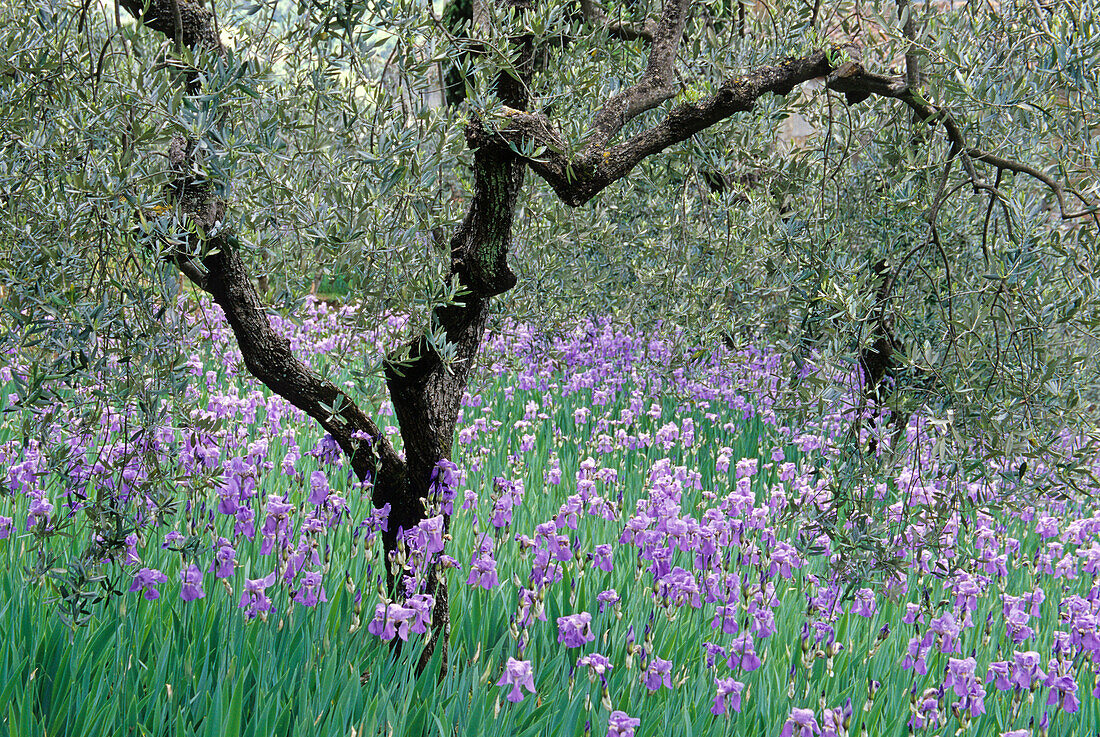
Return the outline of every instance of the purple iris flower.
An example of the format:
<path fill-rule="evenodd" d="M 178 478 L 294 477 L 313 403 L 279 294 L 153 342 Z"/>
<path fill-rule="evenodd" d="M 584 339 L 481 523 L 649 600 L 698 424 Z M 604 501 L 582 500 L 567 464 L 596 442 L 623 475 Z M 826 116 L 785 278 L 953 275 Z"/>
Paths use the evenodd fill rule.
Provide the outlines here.
<path fill-rule="evenodd" d="M 638 718 L 631 717 L 622 711 L 616 710 L 610 714 L 609 719 L 607 737 L 634 737 L 636 727 L 640 726 L 641 720 Z"/>
<path fill-rule="evenodd" d="M 322 586 L 322 574 L 316 570 L 303 574 L 300 587 L 292 598 L 296 602 L 305 606 L 314 606 L 319 602 L 326 602 L 327 598 L 324 590 Z"/>
<path fill-rule="evenodd" d="M 970 683 L 974 678 L 976 663 L 974 658 L 959 659 L 950 658 L 946 670 L 946 674 L 943 685 L 947 689 L 953 689 L 957 696 L 965 696 L 968 692 Z"/>
<path fill-rule="evenodd" d="M 491 590 L 499 585 L 499 581 L 496 566 L 497 564 L 491 553 L 480 555 L 471 563 L 470 574 L 466 583 L 471 586 L 476 585 L 481 587 L 487 590 Z"/>
<path fill-rule="evenodd" d="M 444 550 L 443 536 L 444 532 L 444 515 L 437 515 L 430 518 L 422 520 L 417 526 L 414 536 L 416 549 L 429 560 L 436 554 Z"/>
<path fill-rule="evenodd" d="M 565 502 L 561 506 L 558 513 L 555 517 L 555 526 L 559 529 L 567 527 L 573 530 L 577 530 L 579 518 L 579 514 L 583 511 L 583 499 L 578 495 L 570 495 Z"/>
<path fill-rule="evenodd" d="M 507 496 L 502 496 L 494 502 L 490 523 L 493 527 L 502 528 L 507 527 L 512 524 L 512 511 L 513 503 L 511 498 Z"/>
<path fill-rule="evenodd" d="M 319 506 L 323 505 L 327 498 L 331 490 L 326 476 L 323 471 L 318 470 L 313 472 L 310 477 L 310 483 L 311 491 L 307 499 L 308 503 Z"/>
<path fill-rule="evenodd" d="M 1059 519 L 1049 516 L 1042 516 L 1036 524 L 1034 529 L 1036 533 L 1040 535 L 1043 539 L 1047 539 L 1058 534 L 1059 530 Z"/>
<path fill-rule="evenodd" d="M 751 630 L 753 635 L 758 638 L 762 638 L 770 636 L 777 632 L 777 626 L 772 609 L 758 606 L 754 603 L 750 603 L 749 607 L 749 611 L 753 618 Z"/>
<path fill-rule="evenodd" d="M 741 699 L 745 684 L 737 681 L 733 678 L 716 678 L 715 683 L 717 692 L 711 710 L 714 715 L 723 715 L 727 713 L 727 709 L 732 709 L 737 712 L 741 713 Z"/>
<path fill-rule="evenodd" d="M 587 643 L 592 642 L 595 638 L 590 626 L 592 617 L 587 611 L 576 614 L 557 618 L 559 633 L 558 642 L 563 644 L 567 647 L 580 647 Z"/>
<path fill-rule="evenodd" d="M 1005 617 L 1005 622 L 1006 630 L 1015 644 L 1020 644 L 1034 636 L 1034 630 L 1028 624 L 1031 618 L 1029 613 L 1021 608 L 1013 608 Z"/>
<path fill-rule="evenodd" d="M 747 631 L 731 641 L 727 663 L 732 670 L 738 668 L 748 671 L 753 671 L 759 668 L 762 662 L 756 653 L 752 633 Z"/>
<path fill-rule="evenodd" d="M 753 476 L 757 473 L 758 467 L 758 459 L 754 458 L 743 458 L 736 463 L 735 474 L 736 478 L 748 478 Z"/>
<path fill-rule="evenodd" d="M 822 734 L 812 709 L 792 708 L 790 715 L 784 725 L 780 737 L 811 737 Z"/>
<path fill-rule="evenodd" d="M 376 508 L 371 511 L 369 522 L 369 528 L 376 533 L 382 531 L 388 531 L 388 521 L 391 510 L 391 505 L 387 503 L 381 507 Z"/>
<path fill-rule="evenodd" d="M 643 682 L 647 689 L 654 692 L 660 689 L 662 685 L 668 688 L 672 688 L 671 677 L 671 673 L 673 665 L 671 661 L 662 659 L 658 657 L 654 657 L 651 661 L 643 674 Z"/>
<path fill-rule="evenodd" d="M 735 602 L 734 604 L 720 604 L 716 607 L 715 614 L 711 624 L 711 629 L 716 629 L 720 627 L 724 633 L 734 635 L 738 633 L 739 627 L 736 617 L 738 613 L 738 607 Z"/>
<path fill-rule="evenodd" d="M 268 496 L 266 508 L 267 514 L 260 529 L 263 539 L 260 550 L 260 555 L 269 555 L 274 551 L 275 543 L 283 541 L 287 533 L 287 516 L 294 507 L 285 501 L 285 497 L 273 494 Z"/>
<path fill-rule="evenodd" d="M 913 668 L 918 674 L 927 675 L 927 658 L 932 647 L 933 643 L 933 638 L 932 633 L 927 633 L 924 637 L 915 636 L 909 639 L 907 649 L 907 653 L 902 663 L 902 668 L 905 669 Z"/>
<path fill-rule="evenodd" d="M 214 573 L 216 578 L 227 578 L 233 575 L 235 562 L 236 550 L 231 546 L 226 538 L 219 538 L 219 547 L 210 568 Z"/>
<path fill-rule="evenodd" d="M 827 709 L 823 711 L 822 725 L 823 737 L 847 737 L 853 711 L 850 698 L 848 698 L 844 706 Z"/>
<path fill-rule="evenodd" d="M 136 534 L 132 533 L 125 537 L 124 541 L 125 545 L 123 564 L 128 565 L 137 564 L 141 562 L 140 556 L 138 555 L 137 548 L 140 540 Z"/>
<path fill-rule="evenodd" d="M 13 528 L 13 518 L 4 516 L 0 516 L 0 539 L 6 539 L 10 534 Z"/>
<path fill-rule="evenodd" d="M 154 600 L 160 597 L 159 591 L 156 589 L 156 585 L 167 582 L 167 576 L 157 569 L 147 568 L 141 568 L 135 575 L 133 582 L 128 592 L 134 592 L 142 589 L 144 597 L 148 600 Z"/>
<path fill-rule="evenodd" d="M 409 628 L 411 632 L 425 634 L 432 623 L 432 614 L 435 603 L 435 598 L 431 595 L 422 593 L 418 593 L 407 598 L 406 605 L 413 613 L 412 621 Z"/>
<path fill-rule="evenodd" d="M 1045 680 L 1046 674 L 1040 669 L 1041 657 L 1037 651 L 1015 651 L 1013 655 L 1013 664 L 1011 682 L 1022 689 L 1031 690 L 1036 682 Z"/>
<path fill-rule="evenodd" d="M 558 534 L 553 522 L 549 522 L 536 526 L 536 540 L 546 542 L 546 549 L 554 559 L 560 562 L 566 562 L 572 559 L 573 555 L 568 535 Z"/>
<path fill-rule="evenodd" d="M 944 690 L 942 686 L 938 689 L 930 688 L 923 691 L 920 697 L 916 698 L 916 708 L 908 723 L 913 729 L 921 729 L 938 725 L 943 715 L 940 706 L 943 699 Z M 916 692 L 915 684 L 912 690 L 914 697 Z"/>
<path fill-rule="evenodd" d="M 247 506 L 240 506 L 234 514 L 235 520 L 234 535 L 242 535 L 251 540 L 255 535 L 255 524 L 254 526 L 255 513 L 251 507 Z"/>
<path fill-rule="evenodd" d="M 238 607 L 245 609 L 245 615 L 250 619 L 272 610 L 272 605 L 265 593 L 266 589 L 274 583 L 277 577 L 277 572 L 273 571 L 268 576 L 257 579 L 246 579 L 245 584 Z"/>
<path fill-rule="evenodd" d="M 335 464 L 341 457 L 341 451 L 339 446 L 334 437 L 330 433 L 325 433 L 314 449 L 308 452 L 317 457 L 319 462 L 331 464 Z"/>
<path fill-rule="evenodd" d="M 1073 675 L 1069 674 L 1057 675 L 1052 672 L 1046 677 L 1045 684 L 1051 689 L 1045 705 L 1057 705 L 1067 713 L 1076 713 L 1079 709 L 1079 701 L 1077 697 L 1077 684 Z"/>
<path fill-rule="evenodd" d="M 407 608 L 394 603 L 386 604 L 376 604 L 375 616 L 368 625 L 368 632 L 387 642 L 399 636 L 403 641 L 407 641 L 410 627 L 409 621 L 416 616 L 416 611 L 411 608 Z"/>
<path fill-rule="evenodd" d="M 440 459 L 433 470 L 429 486 L 429 498 L 439 498 L 441 512 L 447 516 L 453 513 L 453 502 L 457 494 L 457 487 L 460 482 L 457 465 L 446 459 Z"/>
<path fill-rule="evenodd" d="M 602 613 L 606 606 L 617 606 L 622 599 L 615 589 L 607 589 L 599 593 L 596 598 L 599 605 L 599 612 Z"/>
<path fill-rule="evenodd" d="M 778 542 L 772 551 L 769 569 L 769 576 L 774 577 L 778 575 L 785 579 L 790 579 L 793 575 L 792 568 L 802 568 L 803 562 L 796 549 L 787 542 Z"/>
<path fill-rule="evenodd" d="M 677 566 L 670 571 L 667 575 L 663 577 L 663 581 L 669 588 L 669 593 L 673 600 L 678 606 L 682 606 L 686 603 L 697 609 L 702 606 L 698 582 L 693 574 L 681 567 Z"/>
<path fill-rule="evenodd" d="M 730 464 L 732 449 L 726 447 L 722 447 L 719 452 L 716 459 L 716 473 L 724 473 L 728 472 Z"/>
<path fill-rule="evenodd" d="M 592 557 L 595 567 L 600 570 L 607 572 L 613 572 L 613 546 L 609 544 L 599 544 L 594 547 Z"/>
<path fill-rule="evenodd" d="M 524 627 L 532 623 L 535 617 L 541 621 L 546 621 L 545 607 L 539 596 L 540 589 L 536 588 L 524 588 L 519 591 L 519 611 L 517 615 L 517 621 L 519 625 Z"/>
<path fill-rule="evenodd" d="M 589 678 L 594 681 L 598 677 L 606 682 L 606 674 L 614 668 L 611 662 L 605 655 L 597 653 L 594 653 L 580 657 L 577 662 L 577 667 L 587 667 L 589 670 Z"/>
<path fill-rule="evenodd" d="M 949 610 L 941 616 L 930 620 L 929 625 L 930 632 L 939 635 L 939 647 L 941 653 L 959 652 L 958 640 L 961 630 L 961 626 Z"/>
<path fill-rule="evenodd" d="M 525 688 L 532 694 L 536 693 L 533 677 L 532 661 L 522 661 L 509 657 L 506 663 L 504 674 L 496 684 L 498 686 L 512 686 L 511 690 L 506 697 L 510 702 L 516 703 L 523 700 L 524 696 L 521 689 Z"/>
<path fill-rule="evenodd" d="M 862 588 L 855 593 L 855 597 L 852 608 L 852 612 L 857 615 L 868 618 L 874 615 L 876 607 L 876 602 L 873 590 L 866 588 Z"/>
<path fill-rule="evenodd" d="M 48 523 L 50 516 L 54 510 L 53 504 L 43 497 L 39 496 L 32 496 L 32 501 L 28 509 L 28 513 L 25 530 L 30 530 L 40 519 Z"/>
<path fill-rule="evenodd" d="M 227 515 L 232 515 L 237 511 L 241 494 L 239 478 L 231 474 L 224 478 L 218 486 L 217 490 L 219 501 L 217 508 L 219 513 Z"/>
<path fill-rule="evenodd" d="M 1008 661 L 994 661 L 989 664 L 988 670 L 986 678 L 986 682 L 993 681 L 995 688 L 1000 691 L 1008 690 L 1013 686 L 1009 680 L 1010 674 L 1010 667 Z"/>
<path fill-rule="evenodd" d="M 301 459 L 301 452 L 299 447 L 291 440 L 283 459 L 281 463 L 281 469 L 284 475 L 297 479 L 301 477 L 296 467 L 297 462 Z"/>
<path fill-rule="evenodd" d="M 958 659 L 950 657 L 947 669 L 947 673 L 943 684 L 945 689 L 952 689 L 960 699 L 953 705 L 961 709 L 969 709 L 972 719 L 985 713 L 984 700 L 986 693 L 980 681 L 975 675 L 976 663 L 975 658 Z"/>
<path fill-rule="evenodd" d="M 716 661 L 720 659 L 725 659 L 726 655 L 725 648 L 720 644 L 708 642 L 704 642 L 703 647 L 706 653 L 706 668 L 714 668 Z"/>
<path fill-rule="evenodd" d="M 198 566 L 192 564 L 188 566 L 180 572 L 180 578 L 182 583 L 180 597 L 183 601 L 192 601 L 204 597 L 205 593 L 202 588 L 202 582 L 203 574 L 201 570 Z"/>

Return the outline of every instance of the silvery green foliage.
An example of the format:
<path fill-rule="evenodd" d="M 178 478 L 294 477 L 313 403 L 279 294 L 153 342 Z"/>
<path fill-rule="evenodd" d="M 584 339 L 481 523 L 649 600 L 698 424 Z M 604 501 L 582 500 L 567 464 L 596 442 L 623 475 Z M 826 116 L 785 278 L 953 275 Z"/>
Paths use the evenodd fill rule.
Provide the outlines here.
<path fill-rule="evenodd" d="M 1039 452 L 1095 402 L 1096 218 L 1061 218 L 1093 207 L 1097 153 L 1089 127 L 1097 107 L 1097 19 L 1087 3 L 1002 3 L 997 13 L 978 3 L 915 9 L 915 38 L 903 38 L 894 3 L 754 8 L 714 1 L 695 8 L 675 67 L 681 88 L 665 106 L 706 98 L 726 76 L 833 45 L 839 62 L 858 44 L 864 67 L 884 73 L 905 68 L 907 51 L 920 68 L 922 97 L 954 121 L 968 146 L 1022 163 L 1082 195 L 1058 194 L 1042 181 L 954 154 L 942 126 L 923 124 L 897 100 L 873 98 L 850 106 L 844 95 L 810 84 L 718 123 L 688 142 L 651 157 L 589 204 L 568 209 L 529 171 L 511 260 L 520 285 L 499 301 L 498 311 L 552 328 L 591 311 L 646 325 L 677 326 L 690 342 L 774 343 L 798 366 L 810 361 L 852 375 L 886 319 L 898 342 L 887 403 L 902 414 L 923 406 L 943 427 L 942 457 L 954 460 L 960 477 L 980 472 L 985 455 L 1022 457 Z M 164 147 L 176 132 L 194 140 L 205 170 L 228 203 L 225 226 L 235 230 L 255 274 L 269 277 L 271 308 L 290 314 L 311 285 L 338 285 L 370 321 L 381 309 L 412 313 L 411 329 L 432 332 L 431 309 L 459 297 L 447 280 L 447 236 L 459 220 L 472 181 L 463 125 L 474 116 L 505 126 L 507 118 L 488 81 L 515 72 L 512 38 L 531 33 L 538 49 L 531 105 L 554 120 L 567 149 L 577 148 L 601 102 L 633 81 L 647 65 L 643 40 L 620 41 L 570 3 L 519 13 L 490 4 L 459 34 L 439 21 L 443 10 L 412 3 L 219 3 L 219 27 L 230 52 L 218 63 L 180 53 L 109 7 L 16 1 L 0 9 L 0 147 L 0 265 L 7 343 L 39 358 L 17 406 L 45 414 L 87 375 L 114 377 L 114 394 L 83 397 L 92 423 L 106 406 L 138 404 L 151 420 L 173 410 L 181 381 L 177 300 L 190 289 L 163 256 L 187 234 L 166 203 Z M 811 413 L 841 394 L 824 372 L 776 400 L 792 412 Z M 606 9 L 608 19 L 637 24 L 660 15 L 657 2 Z M 873 464 L 890 462 L 853 440 L 851 494 Z M 379 395 L 378 355 L 349 355 L 369 394 Z M 453 66 L 469 90 L 460 108 L 442 104 L 441 81 Z M 621 135 L 641 131 L 663 115 L 660 107 L 634 119 Z M 780 130 L 797 114 L 806 137 L 788 141 Z M 186 95 L 180 80 L 203 74 L 202 94 Z M 885 260 L 889 293 L 872 267 Z"/>
<path fill-rule="evenodd" d="M 910 109 L 876 97 L 850 106 L 842 95 L 811 85 L 784 98 L 762 98 L 753 112 L 728 119 L 680 147 L 648 160 L 631 176 L 577 212 L 536 191 L 527 203 L 531 227 L 518 250 L 527 252 L 516 302 L 529 295 L 563 295 L 558 312 L 612 311 L 625 320 L 664 321 L 685 327 L 691 337 L 780 344 L 796 362 L 812 360 L 856 372 L 860 351 L 875 341 L 881 283 L 872 268 L 885 259 L 892 284 L 884 309 L 900 344 L 889 405 L 906 414 L 922 406 L 944 424 L 943 455 L 956 461 L 960 477 L 985 471 L 985 458 L 1040 455 L 1057 432 L 1088 429 L 1095 402 L 1096 255 L 1096 149 L 1081 126 L 1097 102 L 1095 11 L 1086 5 L 1002 4 L 999 13 L 957 2 L 954 9 L 918 9 L 916 56 L 922 76 L 921 94 L 952 116 L 969 146 L 1026 164 L 1081 195 L 1055 192 L 1036 178 L 953 156 L 944 129 L 915 122 Z M 716 77 L 810 49 L 825 38 L 860 43 L 864 65 L 903 70 L 908 43 L 897 29 L 893 6 L 886 3 L 865 5 L 862 21 L 846 3 L 809 28 L 809 9 L 775 9 L 749 19 L 743 38 L 733 29 L 696 31 L 697 46 L 682 65 L 685 95 L 706 94 Z M 602 56 L 637 71 L 645 59 L 595 39 L 586 49 L 578 43 L 563 85 L 547 95 L 560 121 L 585 120 L 588 97 L 565 91 L 616 84 L 596 70 Z M 836 395 L 835 387 L 812 378 L 782 402 L 796 412 L 807 412 Z M 805 122 L 805 140 L 784 141 L 782 124 L 795 114 Z M 853 442 L 853 463 L 865 472 L 871 460 Z M 725 192 L 714 192 L 709 179 L 717 172 L 725 176 Z M 1079 459 L 1066 458 L 1066 471 L 1077 470 Z"/>

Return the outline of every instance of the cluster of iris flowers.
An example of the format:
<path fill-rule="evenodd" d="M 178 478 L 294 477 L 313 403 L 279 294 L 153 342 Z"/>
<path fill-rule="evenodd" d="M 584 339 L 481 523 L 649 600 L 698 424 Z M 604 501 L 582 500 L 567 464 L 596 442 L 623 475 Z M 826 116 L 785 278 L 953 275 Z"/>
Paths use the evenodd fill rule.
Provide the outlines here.
<path fill-rule="evenodd" d="M 603 710 L 608 735 L 633 735 L 641 721 L 620 708 L 638 694 L 672 693 L 703 667 L 712 685 L 709 712 L 730 719 L 745 709 L 768 659 L 782 663 L 790 706 L 781 737 L 846 736 L 860 711 L 904 719 L 915 733 L 965 728 L 995 708 L 1003 737 L 1046 733 L 1053 718 L 1078 712 L 1085 697 L 1100 698 L 1100 513 L 1058 487 L 1006 508 L 1019 483 L 1003 472 L 962 480 L 946 473 L 934 450 L 939 426 L 918 414 L 899 435 L 879 437 L 879 452 L 904 442 L 906 467 L 862 490 L 881 512 L 877 531 L 893 558 L 852 572 L 820 519 L 832 510 L 839 479 L 830 471 L 852 424 L 855 403 L 840 402 L 814 422 L 793 428 L 783 424 L 773 405 L 791 371 L 766 351 L 717 349 L 693 363 L 680 362 L 675 343 L 592 320 L 555 339 L 512 324 L 486 338 L 483 382 L 465 397 L 453 462 L 440 462 L 428 495 L 429 515 L 417 528 L 401 531 L 398 556 L 383 560 L 379 533 L 387 528 L 387 510 L 370 507 L 370 485 L 355 483 L 332 438 L 316 434 L 307 417 L 243 377 L 228 329 L 209 306 L 198 324 L 213 353 L 191 357 L 190 423 L 135 432 L 127 409 L 108 413 L 95 432 L 66 432 L 64 418 L 57 423 L 53 444 L 15 437 L 0 445 L 6 494 L 0 497 L 0 540 L 62 528 L 104 492 L 129 513 L 131 528 L 121 540 L 94 539 L 102 564 L 129 571 L 131 593 L 152 601 L 167 594 L 189 603 L 229 590 L 243 617 L 265 621 L 281 608 L 322 606 L 332 585 L 351 585 L 369 634 L 388 641 L 425 635 L 433 625 L 429 576 L 444 575 L 452 588 L 508 604 L 511 647 L 494 682 L 508 703 L 539 696 L 539 662 L 566 651 L 569 689 L 585 674 Z M 343 327 L 349 313 L 311 303 L 302 322 L 277 324 L 302 354 L 315 361 L 365 345 L 384 350 L 386 329 L 355 333 Z M 155 467 L 179 469 L 183 513 L 164 516 L 148 492 Z M 348 580 L 330 561 L 349 550 L 372 561 L 359 581 Z M 905 708 L 874 709 L 886 680 Z M 13 356 L 5 382 L 24 369 Z M 389 572 L 402 582 L 397 593 L 385 585 Z M 548 618 L 547 601 L 569 610 Z M 842 520 L 848 530 L 869 520 Z"/>

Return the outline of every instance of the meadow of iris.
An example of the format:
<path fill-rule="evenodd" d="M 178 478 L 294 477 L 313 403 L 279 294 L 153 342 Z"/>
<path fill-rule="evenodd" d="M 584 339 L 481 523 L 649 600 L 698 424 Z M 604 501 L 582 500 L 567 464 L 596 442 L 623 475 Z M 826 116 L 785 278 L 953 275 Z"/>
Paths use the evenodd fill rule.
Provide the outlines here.
<path fill-rule="evenodd" d="M 783 423 L 773 404 L 792 371 L 765 351 L 688 351 L 696 360 L 682 363 L 669 341 L 591 319 L 553 340 L 520 325 L 501 325 L 486 341 L 481 382 L 465 397 L 453 464 L 438 467 L 428 521 L 409 533 L 399 559 L 406 595 L 390 595 L 378 533 L 386 519 L 351 475 L 337 447 L 297 410 L 265 393 L 244 375 L 228 329 L 211 307 L 194 313 L 200 332 L 183 406 L 196 407 L 179 427 L 140 428 L 137 410 L 106 413 L 93 432 L 76 431 L 80 396 L 36 434 L 17 405 L 23 359 L 11 354 L 3 368 L 0 517 L 0 734 L 667 734 L 820 735 L 1087 735 L 1100 720 L 1098 701 L 1100 515 L 1086 495 L 1055 485 L 1019 504 L 1028 477 L 1006 472 L 963 482 L 942 467 L 934 450 L 938 425 L 918 416 L 909 422 L 907 466 L 889 477 L 865 481 L 898 558 L 838 568 L 829 564 L 860 552 L 833 548 L 825 522 L 850 419 L 844 400 L 794 429 Z M 348 330 L 348 312 L 308 302 L 299 321 L 279 324 L 300 354 L 320 363 L 330 356 L 381 352 L 387 333 Z M 453 615 L 446 677 L 415 673 L 421 637 L 430 625 L 431 603 L 418 585 L 425 575 L 447 575 Z M 106 508 L 115 517 L 92 538 L 90 520 Z M 72 592 L 117 590 L 98 603 Z M 62 622 L 65 613 L 89 618 L 73 629 Z"/>

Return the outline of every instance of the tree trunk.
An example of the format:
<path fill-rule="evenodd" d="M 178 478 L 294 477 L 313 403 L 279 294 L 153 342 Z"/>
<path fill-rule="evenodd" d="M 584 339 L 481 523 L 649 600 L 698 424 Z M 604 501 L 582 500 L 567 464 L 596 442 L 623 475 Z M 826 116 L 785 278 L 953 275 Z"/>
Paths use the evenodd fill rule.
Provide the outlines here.
<path fill-rule="evenodd" d="M 426 517 L 423 500 L 427 497 L 433 471 L 441 460 L 451 460 L 458 413 L 481 345 L 491 298 L 512 288 L 517 282 L 507 263 L 517 201 L 524 182 L 525 164 L 501 139 L 488 135 L 476 118 L 466 128 L 467 143 L 474 152 L 475 187 L 465 218 L 451 239 L 451 263 L 447 281 L 456 278 L 461 289 L 454 302 L 433 311 L 433 327 L 439 327 L 456 350 L 454 359 L 445 363 L 425 335 L 419 336 L 408 346 L 408 360 L 398 363 L 393 355 L 386 363 L 386 380 L 404 444 L 408 488 L 401 502 L 391 507 L 390 526 L 385 538 L 387 551 L 395 547 L 397 531 L 411 529 Z M 504 73 L 496 80 L 495 91 L 504 104 L 521 111 L 526 108 L 533 53 L 530 37 L 518 37 L 520 80 Z M 446 588 L 430 573 L 427 592 L 435 597 L 433 633 L 420 664 L 424 665 L 442 636 L 441 646 L 446 648 L 449 629 L 449 605 Z M 449 517 L 444 517 L 444 530 L 449 530 Z"/>
<path fill-rule="evenodd" d="M 319 422 L 348 456 L 359 481 L 374 480 L 374 506 L 390 505 L 388 530 L 382 535 L 388 562 L 397 553 L 401 531 L 410 531 L 426 518 L 425 502 L 437 463 L 451 458 L 458 413 L 483 338 L 490 298 L 511 288 L 517 281 L 506 263 L 517 198 L 524 179 L 524 165 L 502 141 L 489 139 L 475 120 L 467 132 L 468 143 L 475 151 L 475 188 L 466 217 L 451 239 L 451 276 L 462 288 L 455 302 L 436 309 L 431 317 L 457 351 L 454 360 L 445 362 L 425 335 L 413 339 L 404 361 L 391 354 L 385 365 L 386 380 L 400 428 L 406 458 L 402 460 L 377 426 L 338 387 L 316 375 L 292 353 L 288 342 L 273 331 L 255 285 L 239 254 L 234 234 L 223 231 L 203 245 L 207 254 L 197 259 L 175 256 L 181 271 L 210 295 L 224 311 L 250 374 Z M 223 51 L 209 13 L 201 4 L 184 0 L 121 0 L 124 7 L 147 26 L 182 44 Z M 219 231 L 225 206 L 214 194 L 208 181 L 196 177 L 193 144 L 179 135 L 170 146 L 169 158 L 174 174 L 167 191 L 182 216 L 196 221 L 206 234 Z M 449 607 L 445 582 L 431 569 L 426 576 L 426 593 L 435 596 L 432 631 L 421 664 L 427 663 L 437 645 L 446 648 L 449 629 Z M 527 98 L 526 84 L 503 74 L 496 86 L 503 102 L 523 110 Z M 532 45 L 521 37 L 518 42 L 529 64 Z M 400 575 L 390 578 L 391 589 L 400 585 Z"/>
<path fill-rule="evenodd" d="M 454 303 L 436 309 L 432 318 L 456 349 L 454 361 L 444 362 L 425 336 L 417 337 L 409 347 L 409 359 L 399 364 L 392 359 L 386 364 L 386 379 L 404 443 L 408 490 L 400 502 L 392 506 L 385 540 L 386 550 L 395 549 L 397 531 L 411 529 L 426 517 L 422 499 L 427 497 L 433 471 L 440 460 L 451 460 L 460 403 L 473 371 L 484 333 L 490 298 L 511 288 L 517 281 L 506 263 L 518 194 L 523 184 L 524 167 L 506 147 L 503 151 L 487 146 L 475 152 L 475 190 L 466 218 L 451 240 L 452 263 L 451 275 L 457 277 L 462 290 Z M 423 656 L 428 659 L 440 635 L 449 632 L 449 609 L 445 586 L 438 586 L 436 576 L 429 576 L 428 593 L 435 597 L 433 637 Z M 471 145 L 479 145 L 476 133 L 470 135 Z M 449 529 L 449 518 L 444 518 L 445 529 Z"/>

